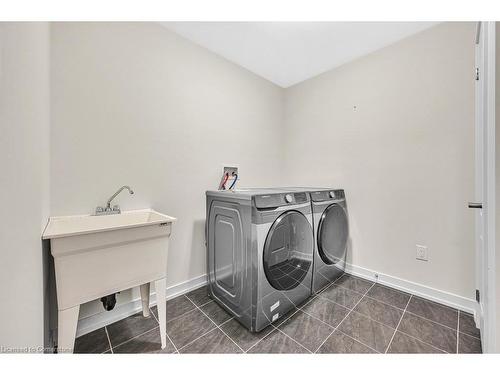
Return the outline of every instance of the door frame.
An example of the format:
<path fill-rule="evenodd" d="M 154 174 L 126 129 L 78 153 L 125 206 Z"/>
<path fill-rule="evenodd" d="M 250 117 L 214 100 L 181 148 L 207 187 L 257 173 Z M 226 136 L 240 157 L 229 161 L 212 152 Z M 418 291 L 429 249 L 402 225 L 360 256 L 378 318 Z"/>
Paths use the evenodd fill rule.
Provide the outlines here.
<path fill-rule="evenodd" d="M 476 44 L 481 44 L 482 53 L 476 55 L 476 65 L 479 69 L 479 77 L 481 88 L 479 96 L 476 95 L 476 111 L 481 110 L 475 119 L 476 136 L 482 136 L 482 141 L 476 143 L 476 157 L 481 154 L 483 158 L 483 168 L 481 172 L 476 171 L 476 189 L 481 189 L 475 193 L 481 197 L 483 207 L 481 211 L 483 230 L 483 247 L 476 245 L 476 260 L 478 260 L 476 280 L 478 289 L 481 295 L 478 309 L 479 321 L 481 329 L 481 340 L 484 353 L 493 353 L 497 351 L 496 328 L 496 298 L 495 219 L 496 212 L 495 199 L 496 192 L 495 181 L 495 91 L 496 81 L 495 77 L 496 43 L 495 39 L 496 29 L 495 22 L 479 22 Z M 477 236 L 479 231 L 476 231 L 476 244 L 479 243 Z M 482 181 L 477 181 L 478 175 L 482 177 Z"/>

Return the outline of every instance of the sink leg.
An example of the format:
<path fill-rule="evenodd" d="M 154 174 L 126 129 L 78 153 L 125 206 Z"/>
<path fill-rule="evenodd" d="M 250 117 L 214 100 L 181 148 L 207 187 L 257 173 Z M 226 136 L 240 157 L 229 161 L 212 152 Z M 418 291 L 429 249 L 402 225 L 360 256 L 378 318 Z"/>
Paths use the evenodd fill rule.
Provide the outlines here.
<path fill-rule="evenodd" d="M 166 346 L 166 279 L 155 280 L 155 287 L 157 299 L 158 318 L 160 326 L 161 346 L 163 350 Z"/>
<path fill-rule="evenodd" d="M 150 283 L 148 283 L 140 285 L 140 291 L 142 303 L 142 308 L 144 318 L 145 317 L 149 317 L 150 315 L 149 305 L 150 297 Z"/>
<path fill-rule="evenodd" d="M 58 353 L 73 353 L 74 347 L 78 320 L 80 305 L 79 305 L 63 310 L 58 310 Z"/>

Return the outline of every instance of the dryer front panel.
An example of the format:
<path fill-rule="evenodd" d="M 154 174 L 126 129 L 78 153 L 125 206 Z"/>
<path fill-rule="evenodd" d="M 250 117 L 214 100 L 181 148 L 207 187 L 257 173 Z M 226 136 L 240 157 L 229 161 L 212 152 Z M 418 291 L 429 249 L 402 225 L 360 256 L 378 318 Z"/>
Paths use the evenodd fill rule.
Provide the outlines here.
<path fill-rule="evenodd" d="M 325 209 L 320 219 L 317 234 L 317 246 L 319 255 L 325 264 L 333 265 L 345 259 L 348 236 L 348 221 L 347 214 L 344 208 L 337 203 L 333 203 Z"/>

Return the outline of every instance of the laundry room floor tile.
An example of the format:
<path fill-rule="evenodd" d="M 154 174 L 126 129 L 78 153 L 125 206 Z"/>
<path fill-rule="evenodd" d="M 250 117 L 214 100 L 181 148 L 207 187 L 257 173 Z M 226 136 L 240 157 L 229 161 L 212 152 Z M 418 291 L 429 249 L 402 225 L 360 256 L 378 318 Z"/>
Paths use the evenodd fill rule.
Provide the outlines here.
<path fill-rule="evenodd" d="M 443 351 L 423 342 L 398 331 L 397 331 L 392 341 L 390 346 L 387 351 L 389 353 L 411 354 L 422 353 L 445 353 Z"/>
<path fill-rule="evenodd" d="M 190 300 L 197 306 L 201 306 L 213 300 L 208 296 L 208 290 L 206 286 L 203 286 L 199 288 L 185 294 L 186 297 Z"/>
<path fill-rule="evenodd" d="M 357 341 L 352 338 L 347 336 L 339 331 L 335 331 L 321 346 L 316 353 L 321 353 L 325 354 L 329 353 L 350 354 L 362 354 L 377 353 L 367 346 Z"/>
<path fill-rule="evenodd" d="M 176 319 L 167 322 L 167 333 L 175 345 L 179 350 L 186 345 L 198 338 L 202 335 L 215 328 L 217 326 L 199 310 L 197 309 L 180 316 Z"/>
<path fill-rule="evenodd" d="M 458 322 L 458 310 L 430 301 L 424 299 L 419 297 L 413 296 L 408 304 L 407 311 L 433 321 L 438 322 L 448 327 L 456 330 Z"/>
<path fill-rule="evenodd" d="M 335 328 L 347 315 L 349 311 L 348 309 L 327 299 L 318 297 L 313 300 L 305 306 L 301 308 L 301 310 L 326 323 Z"/>
<path fill-rule="evenodd" d="M 199 354 L 204 353 L 220 354 L 233 353 L 243 353 L 243 351 L 225 334 L 219 329 L 215 329 L 197 339 L 180 350 L 180 353 L 195 353 Z"/>
<path fill-rule="evenodd" d="M 200 308 L 216 325 L 220 325 L 232 318 L 227 312 L 214 301 L 210 301 L 212 302 L 207 303 L 200 307 Z"/>
<path fill-rule="evenodd" d="M 374 283 L 370 281 L 353 276 L 348 274 L 344 274 L 343 276 L 336 280 L 334 284 L 341 286 L 345 288 L 350 289 L 362 294 L 366 293 Z"/>
<path fill-rule="evenodd" d="M 172 320 L 192 310 L 196 309 L 196 307 L 184 294 L 173 299 L 166 301 L 166 313 L 167 321 Z M 158 315 L 157 306 L 155 306 L 151 309 L 156 318 Z"/>
<path fill-rule="evenodd" d="M 248 353 L 261 353 L 270 354 L 285 353 L 292 354 L 305 353 L 309 353 L 309 351 L 286 335 L 278 330 L 275 330 L 272 332 L 248 351 Z"/>
<path fill-rule="evenodd" d="M 77 338 L 75 342 L 74 353 L 92 353 L 94 354 L 103 353 L 110 349 L 109 341 L 104 327 L 84 335 Z"/>
<path fill-rule="evenodd" d="M 456 353 L 457 349 L 457 331 L 445 326 L 408 312 L 405 312 L 400 324 L 398 330 L 449 353 Z"/>
<path fill-rule="evenodd" d="M 381 353 L 384 353 L 389 344 L 394 333 L 394 329 L 379 323 L 365 316 L 352 311 L 345 320 L 341 324 L 338 329 L 342 332 Z"/>
<path fill-rule="evenodd" d="M 224 331 L 237 345 L 245 351 L 249 349 L 257 343 L 274 329 L 275 327 L 269 326 L 259 332 L 251 332 L 249 331 L 235 319 L 233 319 L 220 326 L 220 329 Z"/>
<path fill-rule="evenodd" d="M 358 293 L 350 289 L 347 289 L 338 285 L 334 284 L 323 290 L 319 295 L 319 297 L 324 298 L 336 303 L 344 306 L 350 309 L 354 307 L 359 301 L 363 296 L 363 294 Z"/>
<path fill-rule="evenodd" d="M 355 311 L 368 317 L 378 322 L 389 326 L 395 329 L 397 326 L 403 314 L 403 310 L 394 307 L 366 296 L 356 305 L 354 311 Z"/>
<path fill-rule="evenodd" d="M 458 353 L 463 354 L 477 354 L 482 353 L 481 341 L 478 339 L 469 335 L 460 333 L 459 336 L 458 349 Z"/>
<path fill-rule="evenodd" d="M 368 296 L 383 302 L 401 309 L 405 308 L 411 296 L 410 294 L 388 287 L 378 284 L 376 284 L 371 288 L 367 294 Z"/>
<path fill-rule="evenodd" d="M 480 338 L 480 331 L 476 326 L 475 324 L 473 315 L 460 311 L 459 322 L 459 331 L 463 333 L 468 334 L 477 338 Z"/>
<path fill-rule="evenodd" d="M 318 294 L 311 297 L 258 333 L 251 333 L 226 311 L 208 296 L 206 286 L 167 301 L 167 347 L 161 351 L 160 336 L 156 306 L 151 308 L 152 314 L 147 318 L 138 313 L 77 338 L 75 345 L 75 353 L 245 353 L 385 353 L 481 353 L 480 333 L 476 326 L 472 315 L 425 299 L 354 276 L 345 274 Z"/>
<path fill-rule="evenodd" d="M 108 335 L 112 346 L 116 346 L 124 342 L 150 330 L 158 326 L 158 322 L 152 314 L 148 317 L 143 317 L 142 311 L 131 316 L 107 326 Z"/>
<path fill-rule="evenodd" d="M 144 353 L 142 354 L 151 353 L 172 353 L 177 352 L 171 341 L 167 338 L 167 345 L 165 349 L 161 349 L 161 342 L 160 331 L 159 327 L 154 329 L 140 335 L 113 348 L 113 353 Z"/>
<path fill-rule="evenodd" d="M 325 339 L 333 332 L 333 328 L 319 320 L 302 311 L 300 311 L 287 320 L 281 325 L 280 325 L 278 329 L 314 353 L 318 349 Z"/>

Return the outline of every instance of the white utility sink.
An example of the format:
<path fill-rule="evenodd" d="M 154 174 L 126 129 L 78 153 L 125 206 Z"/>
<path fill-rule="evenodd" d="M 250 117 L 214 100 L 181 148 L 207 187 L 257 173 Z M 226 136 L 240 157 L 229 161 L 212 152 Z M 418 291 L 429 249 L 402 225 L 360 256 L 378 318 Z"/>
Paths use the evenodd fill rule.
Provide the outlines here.
<path fill-rule="evenodd" d="M 122 229 L 167 223 L 175 221 L 176 219 L 166 215 L 157 212 L 151 209 L 144 209 L 142 210 L 124 211 L 120 214 L 100 216 L 90 215 L 64 216 L 60 217 L 51 217 L 43 234 L 43 239 L 50 239 L 85 234 Z"/>
<path fill-rule="evenodd" d="M 50 218 L 42 237 L 51 242 L 51 253 L 54 258 L 58 306 L 58 352 L 73 352 L 80 304 L 136 286 L 140 286 L 144 317 L 149 315 L 149 305 L 150 283 L 155 282 L 160 325 L 162 348 L 166 347 L 165 306 L 167 256 L 171 225 L 177 219 L 149 209 L 144 210 L 124 211 L 118 214 L 98 216 L 88 215 L 57 217 Z"/>

